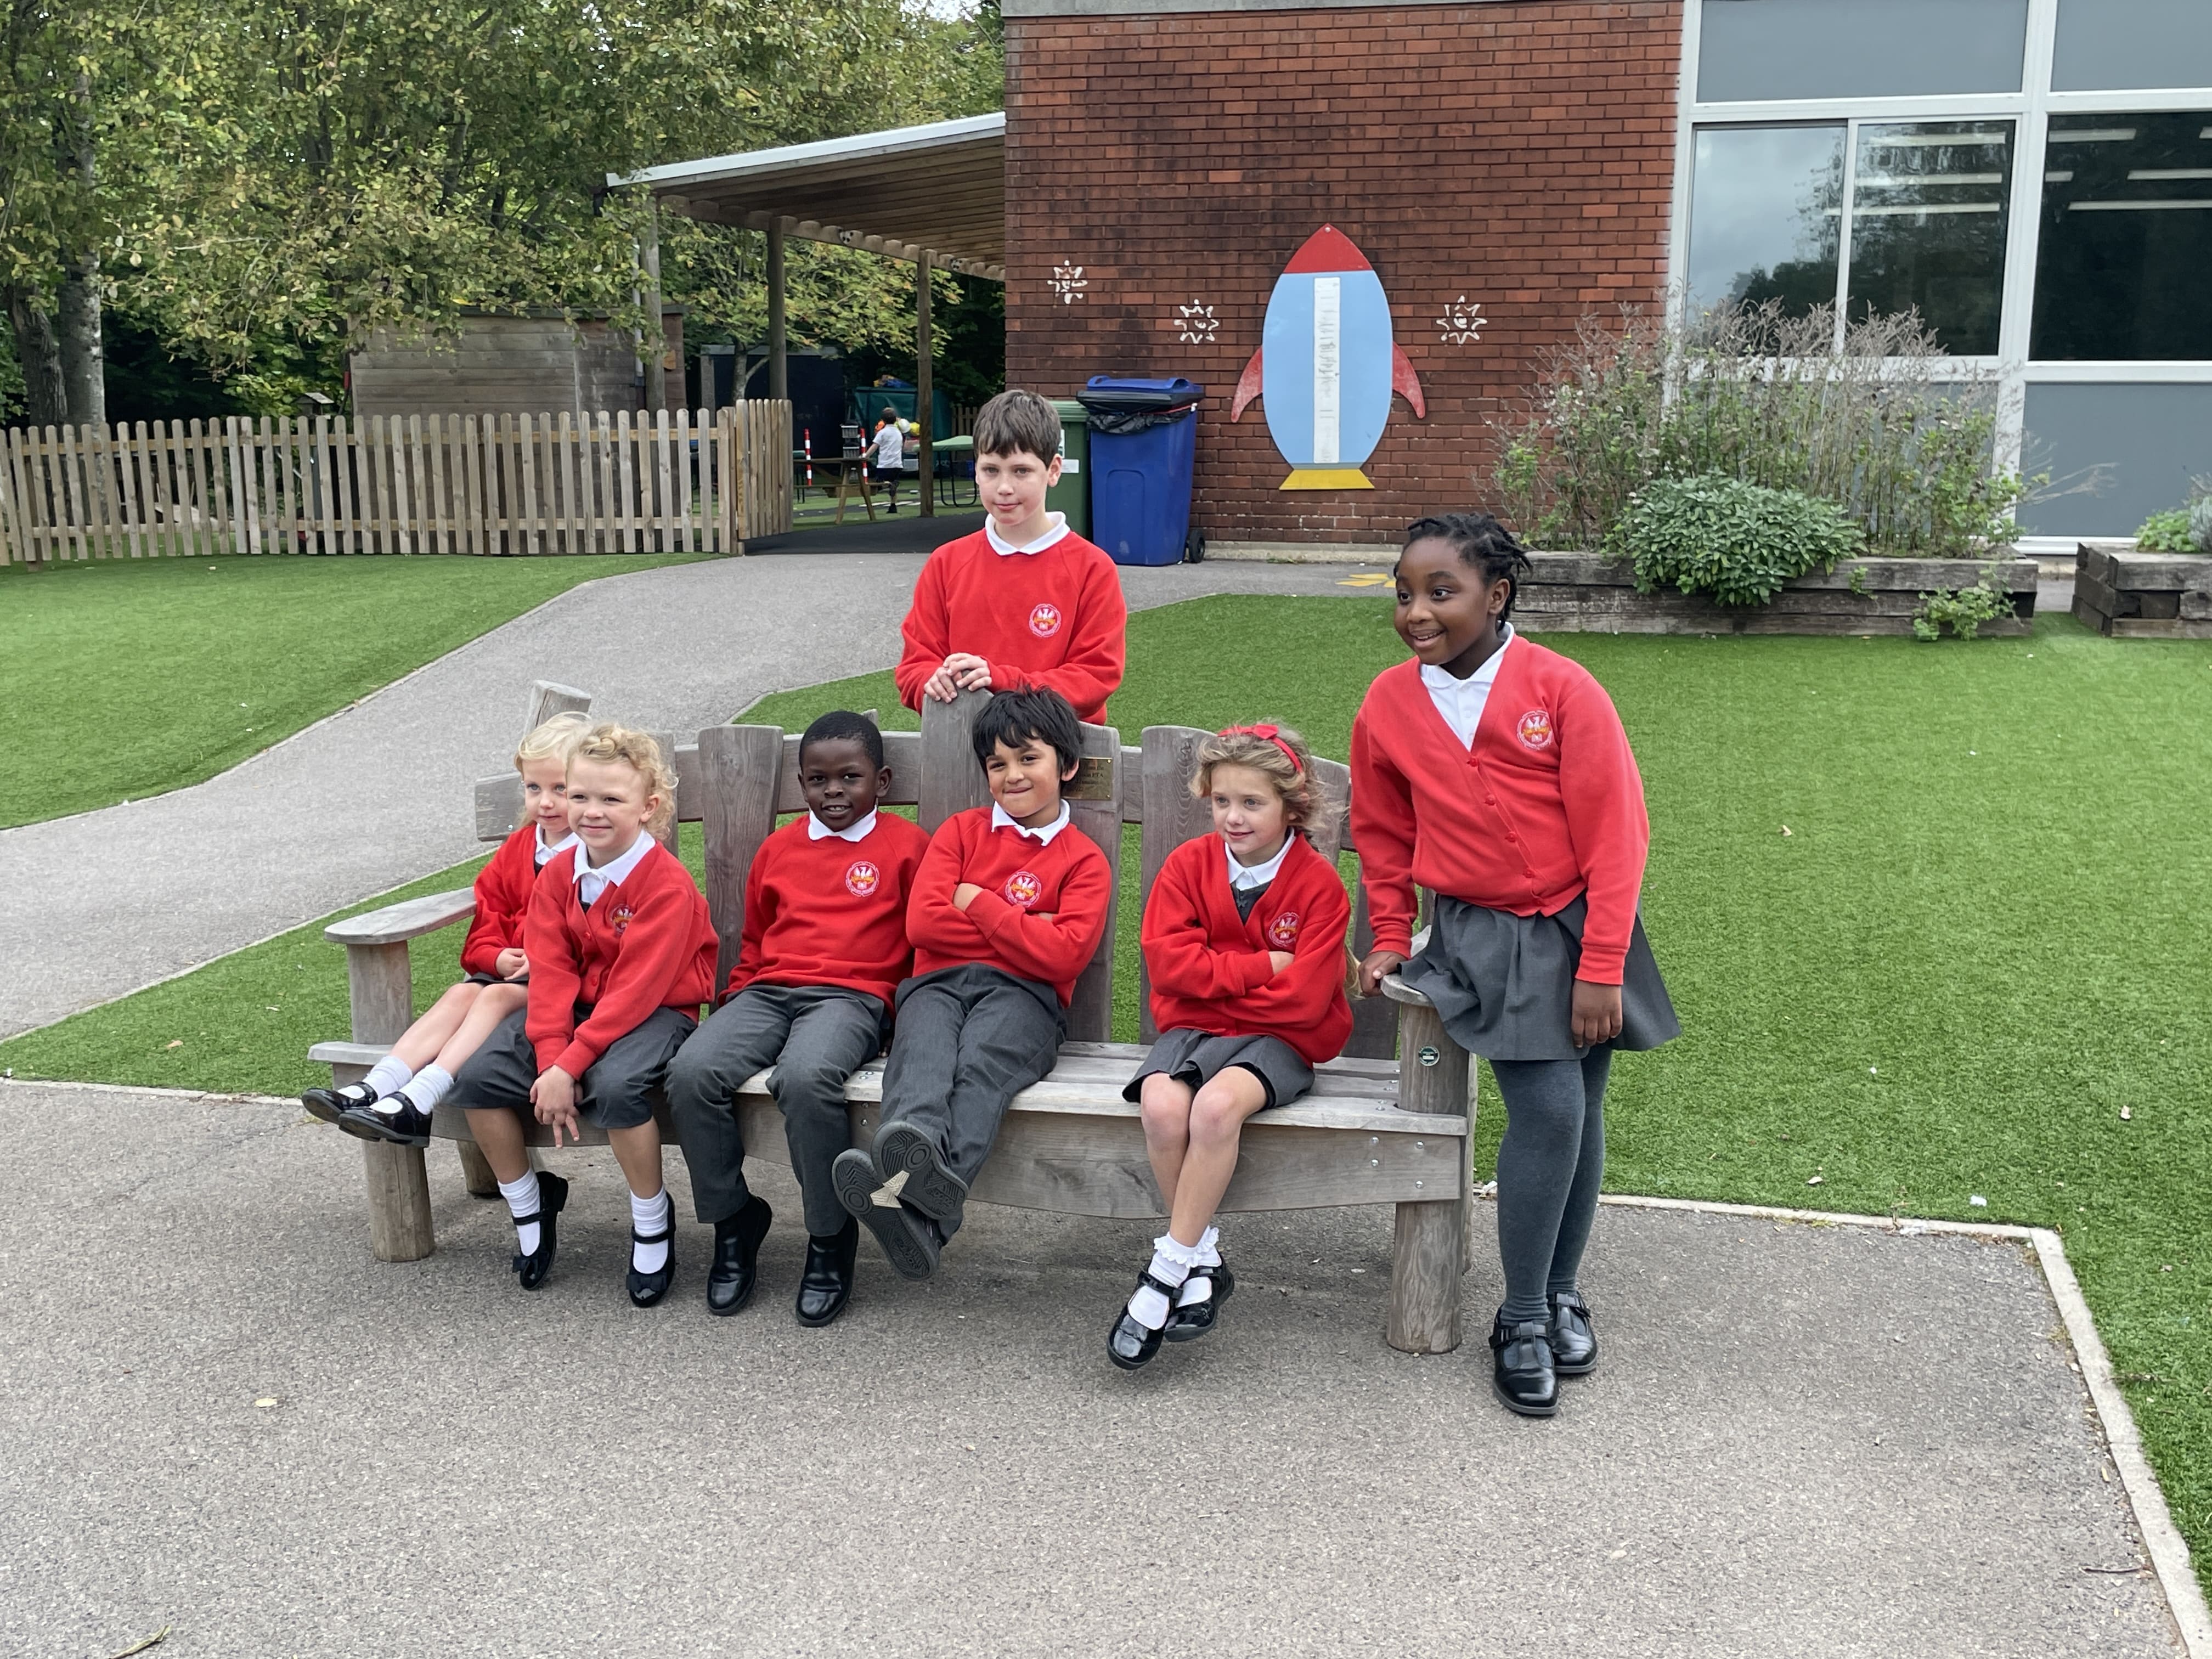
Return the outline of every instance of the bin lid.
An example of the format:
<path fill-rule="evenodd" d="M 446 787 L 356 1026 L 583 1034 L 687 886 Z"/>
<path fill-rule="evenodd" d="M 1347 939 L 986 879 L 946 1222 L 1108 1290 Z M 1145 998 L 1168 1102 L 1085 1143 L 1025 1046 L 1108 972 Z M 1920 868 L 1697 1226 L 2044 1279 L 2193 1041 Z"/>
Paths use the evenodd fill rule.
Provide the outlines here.
<path fill-rule="evenodd" d="M 1182 378 L 1160 379 L 1120 378 L 1101 375 L 1090 378 L 1078 398 L 1085 409 L 1097 412 L 1151 412 L 1185 407 L 1199 401 L 1206 395 L 1206 387 Z"/>

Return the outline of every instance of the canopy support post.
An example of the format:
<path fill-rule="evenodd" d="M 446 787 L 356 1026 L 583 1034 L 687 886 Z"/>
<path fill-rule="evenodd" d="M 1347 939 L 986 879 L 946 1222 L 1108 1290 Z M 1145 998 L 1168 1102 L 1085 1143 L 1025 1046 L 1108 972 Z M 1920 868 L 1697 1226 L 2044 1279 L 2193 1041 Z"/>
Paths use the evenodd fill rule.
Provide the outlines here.
<path fill-rule="evenodd" d="M 916 414 L 921 515 L 934 516 L 932 417 L 933 404 L 932 319 L 932 252 L 921 249 L 917 263 L 917 332 Z"/>

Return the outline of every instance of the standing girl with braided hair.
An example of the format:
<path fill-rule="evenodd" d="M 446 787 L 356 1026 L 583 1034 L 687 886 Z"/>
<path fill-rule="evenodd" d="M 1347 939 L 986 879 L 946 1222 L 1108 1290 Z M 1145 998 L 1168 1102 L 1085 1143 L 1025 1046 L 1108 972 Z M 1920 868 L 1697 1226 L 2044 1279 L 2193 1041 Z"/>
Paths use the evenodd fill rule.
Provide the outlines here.
<path fill-rule="evenodd" d="M 1493 1324 L 1494 1390 L 1511 1411 L 1543 1417 L 1557 1410 L 1557 1376 L 1593 1370 L 1598 1347 L 1577 1278 L 1598 1200 L 1603 1164 L 1602 1097 L 1613 1052 L 1655 1048 L 1680 1030 L 1639 921 L 1638 901 L 1650 835 L 1639 772 L 1610 696 L 1582 665 L 1517 635 L 1508 619 L 1528 555 L 1487 514 L 1428 517 L 1411 526 L 1396 570 L 1396 630 L 1414 655 L 1374 680 L 1353 725 L 1352 829 L 1370 905 L 1376 945 L 1358 968 L 1358 990 L 1371 996 L 1393 972 L 1429 997 L 1455 1041 L 1490 1062 L 1509 1116 L 1498 1164 L 1498 1223 L 1506 1297 Z M 1422 953 L 1413 955 L 1417 884 L 1437 892 L 1435 924 Z"/>
<path fill-rule="evenodd" d="M 1140 1103 L 1148 1155 L 1170 1219 L 1135 1291 L 1109 1330 L 1109 1358 L 1126 1370 L 1149 1364 L 1164 1340 L 1190 1340 L 1207 1333 L 1235 1283 L 1221 1256 L 1213 1218 L 1235 1170 L 1242 1125 L 1255 1111 L 1293 1102 L 1312 1087 L 1315 1066 L 1336 1056 L 1352 1028 L 1342 963 L 1349 908 L 1340 876 L 1306 838 L 1328 811 L 1302 738 L 1285 726 L 1236 726 L 1199 743 L 1191 792 L 1211 804 L 1215 833 L 1190 840 L 1170 854 L 1153 883 L 1140 931 L 1158 1039 L 1124 1095 Z"/>

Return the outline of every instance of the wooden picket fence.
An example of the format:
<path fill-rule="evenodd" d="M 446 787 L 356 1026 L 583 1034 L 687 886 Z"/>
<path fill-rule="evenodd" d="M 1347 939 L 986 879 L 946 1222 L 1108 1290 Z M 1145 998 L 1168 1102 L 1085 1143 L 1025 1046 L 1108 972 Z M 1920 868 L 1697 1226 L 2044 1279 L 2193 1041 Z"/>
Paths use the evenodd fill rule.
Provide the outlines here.
<path fill-rule="evenodd" d="M 793 517 L 790 404 L 755 399 L 719 410 L 544 415 L 268 417 L 9 430 L 0 441 L 0 562 L 238 553 L 373 553 L 507 555 L 677 551 L 742 552 L 747 540 L 789 530 Z"/>

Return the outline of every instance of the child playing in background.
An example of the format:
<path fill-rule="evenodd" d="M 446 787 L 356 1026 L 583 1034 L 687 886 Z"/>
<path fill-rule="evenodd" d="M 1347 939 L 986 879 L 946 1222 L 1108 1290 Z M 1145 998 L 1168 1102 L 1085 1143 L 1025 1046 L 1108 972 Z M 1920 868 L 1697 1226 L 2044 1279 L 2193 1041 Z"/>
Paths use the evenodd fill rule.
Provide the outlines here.
<path fill-rule="evenodd" d="M 461 1068 L 452 1091 L 509 1205 L 519 1236 L 514 1267 L 525 1290 L 542 1285 L 555 1259 L 555 1218 L 566 1204 L 566 1180 L 530 1169 L 522 1119 L 551 1126 L 555 1145 L 575 1136 L 580 1118 L 605 1131 L 631 1193 L 632 1253 L 626 1283 L 632 1303 L 644 1308 L 660 1301 L 673 1277 L 672 1209 L 662 1184 L 660 1138 L 653 1108 L 673 1055 L 694 1029 L 700 1005 L 711 994 L 718 943 L 704 897 L 687 868 L 653 838 L 673 818 L 676 781 L 655 740 L 643 733 L 603 723 L 585 734 L 570 754 L 567 774 L 571 827 L 578 844 L 548 864 L 532 894 L 523 934 L 531 971 L 526 1008 L 510 1015 Z"/>
<path fill-rule="evenodd" d="M 672 1121 L 691 1175 L 697 1218 L 715 1227 L 715 1251 L 705 1291 L 710 1313 L 726 1316 L 740 1310 L 754 1290 L 758 1249 L 773 1218 L 768 1204 L 750 1192 L 743 1174 L 744 1143 L 732 1097 L 744 1081 L 765 1067 L 785 1121 L 792 1169 L 800 1185 L 809 1245 L 796 1303 L 799 1322 L 817 1328 L 835 1321 L 850 1297 L 859 1227 L 836 1199 L 830 1166 L 851 1144 L 844 1085 L 853 1072 L 881 1052 L 895 993 L 913 963 L 906 931 L 907 899 L 930 839 L 913 821 L 876 810 L 890 781 L 879 731 L 866 716 L 840 710 L 816 720 L 800 739 L 798 769 L 809 811 L 764 841 L 748 872 L 740 948 L 720 1006 L 675 1056 L 667 1082 Z"/>
<path fill-rule="evenodd" d="M 1509 1118 L 1498 1162 L 1497 1219 L 1507 1297 L 1492 1324 L 1493 1389 L 1510 1410 L 1538 1417 L 1556 1412 L 1557 1377 L 1593 1370 L 1598 1346 L 1577 1278 L 1598 1203 L 1603 1163 L 1602 1101 L 1613 1053 L 1656 1048 L 1680 1030 L 1639 921 L 1638 896 L 1650 837 L 1639 772 L 1612 700 L 1582 665 L 1517 635 L 1508 620 L 1527 554 L 1489 514 L 1447 514 L 1413 524 L 1396 568 L 1396 629 L 1415 658 L 1385 671 L 1371 684 L 1354 724 L 1352 830 L 1371 908 L 1376 945 L 1358 969 L 1364 996 L 1395 971 L 1430 998 L 1455 1041 L 1491 1062 Z M 1409 960 L 1418 883 L 1438 892 L 1435 923 L 1423 954 Z"/>
<path fill-rule="evenodd" d="M 1079 767 L 1081 733 L 1073 709 L 1057 691 L 1002 691 L 983 709 L 972 732 L 975 751 L 988 781 L 994 804 L 952 815 L 937 830 L 915 875 L 907 921 L 915 975 L 897 990 L 896 1030 L 884 1073 L 881 1120 L 872 1151 L 848 1150 L 833 1164 L 834 1189 L 844 1210 L 872 1231 L 896 1270 L 912 1279 L 928 1277 L 962 1218 L 967 1192 L 988 1155 L 1012 1097 L 1052 1071 L 1076 980 L 1094 956 L 1107 924 L 1112 878 L 1106 857 L 1073 823 L 1060 790 Z"/>
<path fill-rule="evenodd" d="M 1351 913 L 1340 873 L 1307 840 L 1327 811 L 1304 740 L 1285 727 L 1233 726 L 1199 744 L 1191 792 L 1211 803 L 1215 834 L 1188 841 L 1169 855 L 1154 882 L 1141 927 L 1158 1039 L 1124 1096 L 1140 1103 L 1147 1151 L 1170 1221 L 1134 1291 L 1109 1331 L 1108 1358 L 1127 1370 L 1149 1364 L 1163 1340 L 1189 1340 L 1206 1334 L 1235 1283 L 1221 1255 L 1212 1218 L 1236 1169 L 1242 1124 L 1255 1111 L 1291 1103 L 1310 1090 L 1315 1066 L 1338 1054 L 1353 1023 L 1344 990 L 1344 942 Z"/>
<path fill-rule="evenodd" d="M 301 1097 L 308 1112 L 357 1136 L 420 1147 L 428 1143 L 432 1111 L 450 1090 L 459 1066 L 502 1021 L 525 1006 L 529 967 L 523 945 L 523 922 L 536 878 L 545 864 L 574 843 L 568 830 L 566 771 L 568 753 L 587 727 L 584 715 L 571 711 L 556 715 L 525 736 L 513 762 L 522 780 L 523 824 L 507 836 L 474 881 L 475 912 L 460 954 L 465 978 L 442 994 L 359 1082 L 334 1089 L 309 1089 Z"/>
<path fill-rule="evenodd" d="M 1055 690 L 1072 704 L 1079 720 L 1098 723 L 1124 672 L 1126 606 L 1116 569 L 1107 553 L 1068 529 L 1064 514 L 1045 511 L 1046 491 L 1060 478 L 1060 422 L 1050 403 L 1034 392 L 1012 389 L 994 398 L 978 412 L 974 434 L 976 483 L 988 517 L 982 530 L 936 549 L 922 569 L 902 630 L 905 648 L 894 674 L 902 703 L 919 712 L 926 696 L 949 702 L 961 690 L 1007 690 L 1025 684 Z"/>

